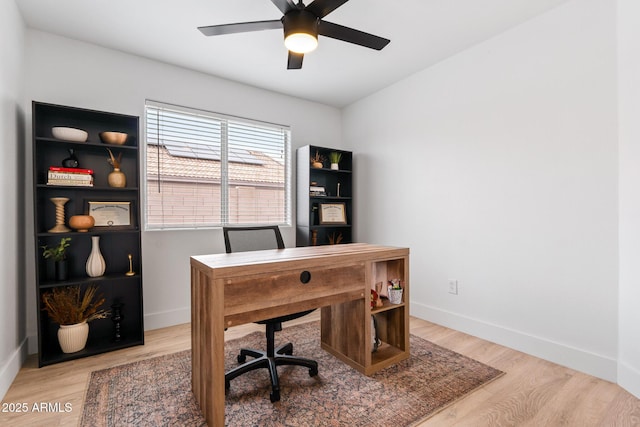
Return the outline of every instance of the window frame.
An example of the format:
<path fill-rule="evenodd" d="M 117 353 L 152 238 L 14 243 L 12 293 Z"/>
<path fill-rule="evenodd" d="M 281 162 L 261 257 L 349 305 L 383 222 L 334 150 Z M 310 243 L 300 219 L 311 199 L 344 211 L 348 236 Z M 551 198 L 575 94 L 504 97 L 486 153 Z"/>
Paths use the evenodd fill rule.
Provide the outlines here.
<path fill-rule="evenodd" d="M 147 99 L 144 105 L 144 115 L 142 135 L 143 139 L 139 145 L 141 163 L 141 189 L 143 197 L 143 231 L 163 231 L 217 229 L 230 225 L 247 226 L 271 224 L 286 227 L 291 227 L 293 223 L 293 167 L 291 126 L 226 114 Z M 284 162 L 283 166 L 284 180 L 283 190 L 284 198 L 284 220 L 275 222 L 229 222 L 230 205 L 229 200 L 230 183 L 229 174 L 229 151 L 228 134 L 222 137 L 220 157 L 220 220 L 220 224 L 201 224 L 193 223 L 181 225 L 165 225 L 149 224 L 148 205 L 149 177 L 147 159 L 149 146 L 147 129 L 148 123 L 148 107 L 163 109 L 168 109 L 187 114 L 203 115 L 224 122 L 225 133 L 228 131 L 226 122 L 230 121 L 270 128 L 284 132 L 283 150 Z"/>

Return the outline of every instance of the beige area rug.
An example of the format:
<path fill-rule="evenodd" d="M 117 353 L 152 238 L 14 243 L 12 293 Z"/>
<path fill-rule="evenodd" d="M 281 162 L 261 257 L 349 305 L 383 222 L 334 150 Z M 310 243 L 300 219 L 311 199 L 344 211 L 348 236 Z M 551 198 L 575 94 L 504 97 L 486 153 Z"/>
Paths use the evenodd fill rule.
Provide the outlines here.
<path fill-rule="evenodd" d="M 226 397 L 226 426 L 350 426 L 410 426 L 418 423 L 494 379 L 502 375 L 501 371 L 412 335 L 410 339 L 411 358 L 367 377 L 320 349 L 319 322 L 315 321 L 285 329 L 276 335 L 277 343 L 294 342 L 294 354 L 313 358 L 319 362 L 319 376 L 310 377 L 306 368 L 284 366 L 278 368 L 281 388 L 281 401 L 272 404 L 269 398 L 270 384 L 267 370 L 258 370 L 243 375 L 232 381 Z M 81 426 L 206 426 L 191 389 L 191 354 L 189 350 L 173 354 L 92 372 L 86 393 Z M 264 347 L 264 334 L 255 332 L 246 337 L 228 342 L 225 347 L 226 367 L 235 366 L 239 346 L 259 348 Z"/>

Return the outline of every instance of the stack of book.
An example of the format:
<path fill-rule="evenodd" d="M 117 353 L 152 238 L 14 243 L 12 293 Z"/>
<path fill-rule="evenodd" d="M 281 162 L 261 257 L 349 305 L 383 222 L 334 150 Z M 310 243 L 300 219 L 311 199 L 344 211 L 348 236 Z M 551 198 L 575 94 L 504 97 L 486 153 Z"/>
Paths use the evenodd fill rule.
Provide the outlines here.
<path fill-rule="evenodd" d="M 48 173 L 47 185 L 74 186 L 93 186 L 93 170 L 89 169 L 60 167 L 56 166 L 50 166 Z"/>
<path fill-rule="evenodd" d="M 310 196 L 326 196 L 326 194 L 325 187 L 322 186 L 312 185 L 310 187 Z"/>

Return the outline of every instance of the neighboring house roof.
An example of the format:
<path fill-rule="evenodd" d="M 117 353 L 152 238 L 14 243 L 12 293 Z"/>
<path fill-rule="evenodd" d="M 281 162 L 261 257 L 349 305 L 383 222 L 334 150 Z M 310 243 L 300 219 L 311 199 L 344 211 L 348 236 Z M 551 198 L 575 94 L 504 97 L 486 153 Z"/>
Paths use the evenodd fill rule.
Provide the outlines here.
<path fill-rule="evenodd" d="M 221 165 L 219 160 L 200 159 L 174 156 L 169 154 L 165 147 L 152 144 L 147 144 L 147 171 L 157 171 L 160 163 L 161 167 L 160 174 L 162 179 L 169 179 L 173 178 L 182 181 L 210 181 L 219 182 Z M 238 182 L 283 185 L 284 181 L 283 164 L 276 161 L 272 158 L 261 153 L 252 151 L 251 154 L 261 161 L 263 165 L 229 162 L 229 179 L 233 184 Z M 154 179 L 154 174 L 150 173 L 147 178 Z"/>

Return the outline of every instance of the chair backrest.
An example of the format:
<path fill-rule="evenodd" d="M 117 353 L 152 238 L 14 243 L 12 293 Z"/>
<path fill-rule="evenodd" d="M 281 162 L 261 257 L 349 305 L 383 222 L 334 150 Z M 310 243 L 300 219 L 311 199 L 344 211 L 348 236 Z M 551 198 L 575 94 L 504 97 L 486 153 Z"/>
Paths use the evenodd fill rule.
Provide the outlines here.
<path fill-rule="evenodd" d="M 226 253 L 249 251 L 272 249 L 284 249 L 285 247 L 281 233 L 278 226 L 255 226 L 253 227 L 223 227 L 223 232 L 224 236 Z"/>

